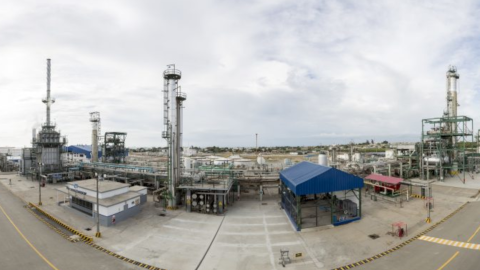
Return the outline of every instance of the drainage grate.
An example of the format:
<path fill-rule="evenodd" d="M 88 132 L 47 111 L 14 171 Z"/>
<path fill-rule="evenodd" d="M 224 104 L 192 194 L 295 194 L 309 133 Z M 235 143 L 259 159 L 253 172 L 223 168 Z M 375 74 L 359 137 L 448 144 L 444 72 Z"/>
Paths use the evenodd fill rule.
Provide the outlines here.
<path fill-rule="evenodd" d="M 91 231 L 91 228 L 85 228 L 86 231 Z"/>
<path fill-rule="evenodd" d="M 376 239 L 379 238 L 379 235 L 377 234 L 372 234 L 368 236 L 372 239 Z"/>
<path fill-rule="evenodd" d="M 166 214 L 162 213 L 160 213 L 159 216 L 166 216 Z"/>

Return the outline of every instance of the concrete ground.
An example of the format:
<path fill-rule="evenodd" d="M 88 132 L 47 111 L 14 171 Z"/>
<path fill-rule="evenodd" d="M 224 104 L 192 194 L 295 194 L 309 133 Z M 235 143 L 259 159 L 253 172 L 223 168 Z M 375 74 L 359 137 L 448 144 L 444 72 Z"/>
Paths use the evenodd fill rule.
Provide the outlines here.
<path fill-rule="evenodd" d="M 8 191 L 5 186 L 0 185 L 0 269 L 5 270 L 30 269 L 46 270 L 57 269 L 71 269 L 75 270 L 90 269 L 140 269 L 140 268 L 98 251 L 82 242 L 72 243 L 63 238 L 36 218 L 24 208 L 25 203 Z"/>
<path fill-rule="evenodd" d="M 96 243 L 121 255 L 162 268 L 171 269 L 257 269 L 272 269 L 283 268 L 278 263 L 281 248 L 289 249 L 293 262 L 285 267 L 292 269 L 328 269 L 340 266 L 366 258 L 390 248 L 405 240 L 387 235 L 393 222 L 402 221 L 408 224 L 408 234 L 413 235 L 429 227 L 425 222 L 427 211 L 423 200 L 414 199 L 399 206 L 384 200 L 373 201 L 368 197 L 362 197 L 362 214 L 363 218 L 359 221 L 338 227 L 326 226 L 318 228 L 305 229 L 300 232 L 295 231 L 285 213 L 279 206 L 277 197 L 270 197 L 261 202 L 258 197 L 242 196 L 241 200 L 230 207 L 224 216 L 218 216 L 193 213 L 187 213 L 183 210 L 165 211 L 161 208 L 156 208 L 150 196 L 140 215 L 109 228 L 101 227 L 102 239 L 95 239 Z M 432 222 L 436 222 L 451 213 L 465 202 L 477 200 L 478 189 L 474 186 L 470 188 L 439 185 L 433 188 L 435 199 L 435 207 L 431 214 Z M 94 219 L 65 206 L 58 206 L 55 188 L 63 184 L 49 185 L 42 189 L 44 209 L 67 223 L 90 235 L 95 235 Z M 8 183 L 8 179 L 0 179 L 1 183 L 26 200 L 37 203 L 38 199 L 38 183 L 16 175 L 3 175 L 4 178 L 12 178 L 12 187 Z M 302 257 L 294 259 L 294 253 L 302 253 Z M 370 239 L 371 234 L 377 234 L 380 238 Z M 58 193 L 58 199 L 63 199 L 62 195 Z M 92 231 L 85 230 L 93 227 Z"/>
<path fill-rule="evenodd" d="M 456 244 L 450 245 L 441 244 L 446 241 L 440 241 L 432 242 L 420 240 L 416 240 L 403 248 L 386 256 L 358 268 L 361 269 L 390 269 L 394 270 L 413 269 L 423 269 L 427 270 L 442 269 L 446 270 L 451 269 L 479 269 L 480 259 L 480 250 L 462 247 Z M 475 202 L 469 204 L 453 217 L 425 235 L 429 237 L 432 237 L 465 243 L 476 244 L 480 244 L 480 234 L 478 233 L 480 228 L 480 202 Z"/>

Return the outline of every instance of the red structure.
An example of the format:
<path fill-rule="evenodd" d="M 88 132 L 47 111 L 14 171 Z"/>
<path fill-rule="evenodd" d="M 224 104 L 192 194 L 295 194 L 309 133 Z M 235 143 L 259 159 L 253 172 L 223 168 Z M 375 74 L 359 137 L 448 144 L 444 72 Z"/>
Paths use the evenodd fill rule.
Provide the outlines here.
<path fill-rule="evenodd" d="M 375 193 L 393 194 L 394 193 L 400 190 L 401 183 L 404 179 L 400 178 L 385 176 L 377 174 L 370 174 L 369 176 L 365 177 L 365 180 L 368 180 L 373 184 Z"/>

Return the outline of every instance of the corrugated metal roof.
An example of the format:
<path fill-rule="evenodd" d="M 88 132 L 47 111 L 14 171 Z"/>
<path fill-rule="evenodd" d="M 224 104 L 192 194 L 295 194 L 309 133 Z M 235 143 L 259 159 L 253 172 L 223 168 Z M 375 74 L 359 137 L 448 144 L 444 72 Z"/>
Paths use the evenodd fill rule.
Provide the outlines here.
<path fill-rule="evenodd" d="M 79 153 L 85 154 L 87 158 L 91 159 L 91 145 L 71 145 L 73 146 L 68 146 L 66 149 L 68 152 Z M 102 156 L 102 152 L 99 146 L 98 155 L 100 157 Z"/>
<path fill-rule="evenodd" d="M 371 174 L 368 176 L 364 178 L 367 180 L 372 180 L 387 183 L 391 184 L 395 184 L 395 185 L 403 181 L 403 179 L 401 178 L 392 177 L 380 175 L 378 174 Z"/>
<path fill-rule="evenodd" d="M 364 186 L 364 183 L 362 178 L 352 175 L 337 169 L 315 164 L 310 162 L 304 161 L 280 172 L 280 178 L 285 184 L 288 187 L 297 195 L 315 194 L 360 188 Z"/>

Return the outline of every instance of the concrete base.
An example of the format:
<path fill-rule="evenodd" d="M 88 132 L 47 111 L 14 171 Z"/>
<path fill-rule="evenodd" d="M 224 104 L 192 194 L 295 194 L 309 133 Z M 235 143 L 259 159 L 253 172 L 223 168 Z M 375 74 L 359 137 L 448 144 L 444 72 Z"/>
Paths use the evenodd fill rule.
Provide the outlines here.
<path fill-rule="evenodd" d="M 281 248 L 288 248 L 293 262 L 286 267 L 292 269 L 329 269 L 364 259 L 389 249 L 405 240 L 387 235 L 393 222 L 402 221 L 408 224 L 408 236 L 414 235 L 432 225 L 425 223 L 427 211 L 423 200 L 414 198 L 402 204 L 402 208 L 381 199 L 374 201 L 367 197 L 362 197 L 362 217 L 360 221 L 333 228 L 314 228 L 299 232 L 295 232 L 275 197 L 259 201 L 259 197 L 242 194 L 241 199 L 227 210 L 223 224 L 219 227 L 224 217 L 220 216 L 194 213 L 187 213 L 183 210 L 167 211 L 157 208 L 150 197 L 139 214 L 113 226 L 101 228 L 102 237 L 95 240 L 98 244 L 127 257 L 166 269 L 195 269 L 205 257 L 198 269 L 283 269 L 278 263 Z M 53 189 L 60 185 L 48 184 L 42 191 L 43 208 L 50 213 L 84 233 L 92 236 L 95 232 L 95 219 L 78 213 L 68 207 L 57 205 L 56 193 Z M 430 222 L 435 223 L 452 212 L 465 202 L 477 200 L 478 190 L 474 188 L 444 187 L 433 187 L 435 206 Z M 37 183 L 20 176 L 13 175 L 0 180 L 3 185 L 25 200 L 36 202 L 38 197 Z M 381 236 L 374 240 L 368 237 L 373 233 Z M 294 253 L 303 253 L 302 258 L 294 258 Z M 12 178 L 12 185 L 9 185 L 8 178 Z M 87 232 L 85 228 L 94 228 Z"/>

